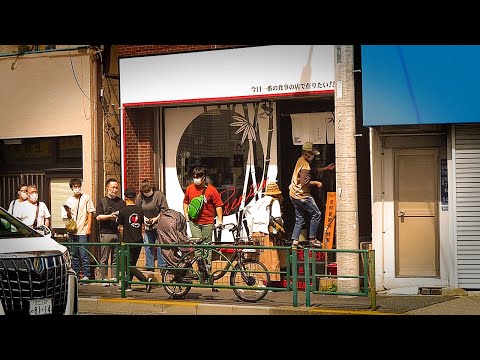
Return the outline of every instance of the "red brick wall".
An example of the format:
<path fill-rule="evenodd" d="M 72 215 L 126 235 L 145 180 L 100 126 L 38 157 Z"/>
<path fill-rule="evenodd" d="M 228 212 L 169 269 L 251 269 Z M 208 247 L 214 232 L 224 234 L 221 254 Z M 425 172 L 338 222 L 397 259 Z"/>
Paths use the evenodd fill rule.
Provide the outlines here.
<path fill-rule="evenodd" d="M 154 120 L 153 111 L 150 107 L 144 109 L 128 109 L 125 112 L 125 165 L 125 187 L 133 187 L 138 193 L 140 188 L 140 182 L 146 178 L 154 182 Z"/>
<path fill-rule="evenodd" d="M 200 51 L 216 49 L 232 48 L 244 46 L 245 45 L 118 45 L 118 57 L 120 58 L 137 56 L 150 55 L 173 53 L 187 52 L 192 51 Z"/>

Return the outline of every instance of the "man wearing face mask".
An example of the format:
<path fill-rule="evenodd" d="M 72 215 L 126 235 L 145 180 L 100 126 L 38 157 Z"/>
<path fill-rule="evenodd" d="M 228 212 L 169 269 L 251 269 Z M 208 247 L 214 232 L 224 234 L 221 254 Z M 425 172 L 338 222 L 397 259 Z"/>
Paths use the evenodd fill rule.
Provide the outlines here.
<path fill-rule="evenodd" d="M 36 228 L 42 226 L 50 227 L 50 221 L 51 215 L 45 203 L 41 201 L 38 201 L 38 190 L 36 184 L 32 184 L 27 187 L 28 200 L 22 203 L 21 208 L 17 217 L 27 225 Z"/>
<path fill-rule="evenodd" d="M 121 242 L 117 221 L 119 210 L 126 206 L 125 200 L 117 196 L 119 185 L 117 180 L 113 178 L 108 178 L 105 183 L 107 195 L 98 201 L 96 209 L 96 219 L 99 223 L 100 241 L 102 243 Z M 107 268 L 109 257 L 111 260 L 111 267 L 113 276 L 110 281 L 116 282 L 117 278 L 115 272 L 117 250 L 115 246 L 101 246 L 100 265 L 104 265 L 98 270 L 102 280 L 108 281 L 108 268 Z M 103 286 L 108 286 L 111 284 L 104 281 Z"/>
<path fill-rule="evenodd" d="M 198 166 L 193 169 L 193 184 L 190 184 L 186 189 L 183 204 L 184 215 L 189 224 L 192 237 L 201 238 L 205 238 L 205 241 L 201 244 L 210 245 L 212 241 L 212 235 L 216 216 L 217 218 L 217 223 L 221 226 L 223 219 L 223 212 L 222 208 L 223 204 L 217 189 L 212 185 L 206 183 L 206 167 L 202 166 Z M 201 195 L 204 190 L 205 203 L 200 211 L 199 215 L 195 220 L 189 219 L 188 212 L 188 205 L 192 199 Z M 211 251 L 209 251 L 208 258 L 208 264 L 211 264 Z"/>
<path fill-rule="evenodd" d="M 312 246 L 321 247 L 323 243 L 316 239 L 317 231 L 321 221 L 321 213 L 310 192 L 311 185 L 320 188 L 324 185 L 319 181 L 311 180 L 311 165 L 316 155 L 321 153 L 315 148 L 311 142 L 306 142 L 302 147 L 302 156 L 298 159 L 293 172 L 290 186 L 289 187 L 289 195 L 295 210 L 295 223 L 292 235 L 292 246 L 300 247 L 298 241 L 302 227 L 306 222 L 310 222 L 309 229 L 309 244 Z M 319 168 L 318 171 L 333 170 L 335 166 L 333 163 L 324 168 Z"/>
<path fill-rule="evenodd" d="M 27 184 L 19 184 L 17 187 L 17 199 L 11 201 L 8 210 L 8 212 L 18 218 L 20 213 L 21 207 L 21 206 L 28 198 L 27 188 Z"/>
<path fill-rule="evenodd" d="M 95 211 L 95 207 L 89 194 L 82 193 L 82 182 L 79 178 L 74 178 L 69 181 L 69 185 L 73 192 L 73 196 L 68 198 L 64 207 L 67 213 L 67 218 L 69 219 L 73 218 L 76 222 L 77 226 L 77 232 L 73 234 L 68 234 L 68 242 L 87 243 L 91 230 L 93 215 Z M 72 257 L 72 266 L 78 277 L 81 269 L 83 275 L 79 280 L 89 280 L 90 272 L 89 257 L 86 245 L 78 245 L 80 246 L 75 246 L 71 249 Z M 86 285 L 88 283 L 81 283 Z"/>
<path fill-rule="evenodd" d="M 152 185 L 148 179 L 144 179 L 141 183 L 140 193 L 136 196 L 135 205 L 136 205 L 142 208 L 145 216 L 145 227 L 144 244 L 153 244 L 157 242 L 157 232 L 156 228 L 160 215 L 161 210 L 169 208 L 164 194 L 159 190 L 154 191 Z M 154 247 L 144 247 L 146 259 L 146 267 L 148 271 L 153 271 L 154 263 Z M 161 251 L 161 247 L 157 247 L 157 257 L 158 267 L 163 267 L 167 265 Z"/>

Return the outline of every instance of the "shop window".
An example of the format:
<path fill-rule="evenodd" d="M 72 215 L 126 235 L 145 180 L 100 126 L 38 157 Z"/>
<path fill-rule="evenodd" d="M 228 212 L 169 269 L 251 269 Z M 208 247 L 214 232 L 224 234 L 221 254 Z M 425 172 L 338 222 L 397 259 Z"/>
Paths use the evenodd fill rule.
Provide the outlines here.
<path fill-rule="evenodd" d="M 183 192 L 192 181 L 192 171 L 195 166 L 206 165 L 208 173 L 207 181 L 217 188 L 224 203 L 224 214 L 228 215 L 237 212 L 243 198 L 247 204 L 254 196 L 257 190 L 265 186 L 266 176 L 268 169 L 264 158 L 270 158 L 270 154 L 264 154 L 264 149 L 259 132 L 258 119 L 257 115 L 261 109 L 259 103 L 252 106 L 240 106 L 224 109 L 213 109 L 204 112 L 191 121 L 181 136 L 177 152 L 176 160 L 177 176 Z M 270 152 L 270 145 L 265 148 Z M 271 138 L 267 141 L 271 142 Z"/>

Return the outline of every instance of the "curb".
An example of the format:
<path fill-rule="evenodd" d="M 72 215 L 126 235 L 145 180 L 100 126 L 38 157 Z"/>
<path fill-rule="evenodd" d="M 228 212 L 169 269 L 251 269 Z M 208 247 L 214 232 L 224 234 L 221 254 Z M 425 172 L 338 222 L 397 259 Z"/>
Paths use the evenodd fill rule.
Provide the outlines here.
<path fill-rule="evenodd" d="M 163 300 L 143 300 L 127 299 L 105 298 L 96 299 L 92 298 L 79 298 L 79 314 L 85 314 L 108 315 L 399 315 L 369 310 L 355 310 L 325 309 L 285 306 L 274 307 L 262 306 L 248 306 L 216 304 L 207 304 L 195 302 L 183 302 Z"/>

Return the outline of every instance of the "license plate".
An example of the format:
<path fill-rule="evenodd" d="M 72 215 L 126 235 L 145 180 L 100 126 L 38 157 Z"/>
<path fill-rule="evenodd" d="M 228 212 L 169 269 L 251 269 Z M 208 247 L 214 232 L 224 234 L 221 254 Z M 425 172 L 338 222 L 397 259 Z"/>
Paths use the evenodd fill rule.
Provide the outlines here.
<path fill-rule="evenodd" d="M 44 299 L 36 299 L 30 300 L 30 304 L 29 313 L 31 315 L 41 315 L 52 314 L 52 300 L 51 298 L 48 298 Z"/>

